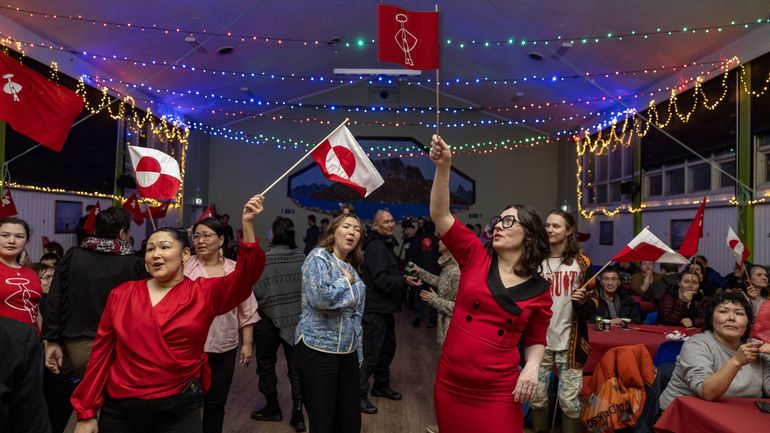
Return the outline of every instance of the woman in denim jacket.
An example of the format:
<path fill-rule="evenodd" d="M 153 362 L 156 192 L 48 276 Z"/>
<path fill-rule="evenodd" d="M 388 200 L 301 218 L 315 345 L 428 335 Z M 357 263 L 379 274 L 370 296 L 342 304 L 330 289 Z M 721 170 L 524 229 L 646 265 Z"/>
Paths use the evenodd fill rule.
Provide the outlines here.
<path fill-rule="evenodd" d="M 365 286 L 357 271 L 363 260 L 361 223 L 355 215 L 343 214 L 333 220 L 316 248 L 311 251 L 303 264 L 302 293 L 302 310 L 295 337 L 296 351 L 296 367 L 299 373 L 302 396 L 308 415 L 311 433 L 359 433 L 361 428 L 359 404 L 359 366 L 362 359 L 361 346 L 361 322 L 364 306 Z"/>

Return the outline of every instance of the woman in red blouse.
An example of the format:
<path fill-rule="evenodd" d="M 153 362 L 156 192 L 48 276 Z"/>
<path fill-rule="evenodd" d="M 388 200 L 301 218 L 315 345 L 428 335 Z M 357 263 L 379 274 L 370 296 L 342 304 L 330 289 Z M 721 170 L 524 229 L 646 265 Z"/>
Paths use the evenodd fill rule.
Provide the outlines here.
<path fill-rule="evenodd" d="M 11 217 L 0 219 L 0 316 L 7 317 L 33 326 L 39 335 L 40 327 L 38 319 L 39 302 L 43 294 L 39 279 L 34 271 L 18 263 L 18 258 L 24 250 L 30 234 L 30 229 L 27 223 L 19 218 Z"/>
<path fill-rule="evenodd" d="M 490 247 L 486 248 L 476 236 L 451 214 L 449 184 L 451 161 L 451 151 L 445 142 L 434 135 L 430 155 L 436 166 L 430 201 L 430 212 L 443 242 L 460 265 L 461 275 L 455 307 L 440 359 L 434 390 L 437 419 L 440 433 L 491 432 L 523 432 L 523 416 L 520 402 L 531 399 L 537 383 L 537 373 L 544 354 L 547 329 L 550 321 L 552 300 L 548 283 L 539 273 L 540 264 L 548 256 L 549 246 L 544 226 L 533 207 L 521 205 L 509 206 L 490 222 L 494 234 Z M 519 342 L 523 336 L 525 344 L 525 366 L 520 370 Z"/>
<path fill-rule="evenodd" d="M 234 272 L 219 278 L 190 280 L 183 275 L 183 264 L 191 255 L 185 234 L 174 228 L 159 229 L 148 238 L 145 264 L 151 276 L 149 280 L 127 282 L 111 290 L 97 333 L 85 375 L 72 397 L 72 403 L 79 419 L 75 433 L 158 432 L 202 432 L 202 426 L 199 408 L 202 395 L 209 387 L 211 378 L 204 347 L 210 325 L 215 317 L 231 310 L 247 299 L 264 266 L 265 256 L 255 239 L 252 221 L 262 212 L 264 196 L 258 195 L 248 200 L 243 209 L 243 238 Z M 98 422 L 96 416 L 101 407 Z"/>

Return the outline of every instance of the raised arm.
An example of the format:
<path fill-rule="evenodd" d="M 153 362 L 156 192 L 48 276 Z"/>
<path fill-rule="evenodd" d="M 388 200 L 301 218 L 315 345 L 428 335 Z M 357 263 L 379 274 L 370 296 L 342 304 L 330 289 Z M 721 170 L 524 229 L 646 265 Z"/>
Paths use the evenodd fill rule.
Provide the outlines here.
<path fill-rule="evenodd" d="M 433 135 L 430 153 L 430 157 L 436 166 L 436 170 L 432 186 L 430 200 L 430 214 L 440 236 L 447 232 L 451 227 L 454 222 L 454 218 L 450 212 L 450 200 L 449 183 L 451 167 L 451 151 L 448 145 L 437 135 Z"/>
<path fill-rule="evenodd" d="M 223 314 L 235 308 L 249 297 L 252 293 L 252 287 L 258 280 L 263 271 L 266 259 L 264 252 L 257 243 L 253 226 L 254 219 L 263 211 L 264 195 L 255 195 L 244 206 L 242 218 L 243 237 L 236 262 L 235 270 L 226 276 L 215 278 L 200 278 L 194 282 L 210 292 L 211 304 L 217 315 Z"/>

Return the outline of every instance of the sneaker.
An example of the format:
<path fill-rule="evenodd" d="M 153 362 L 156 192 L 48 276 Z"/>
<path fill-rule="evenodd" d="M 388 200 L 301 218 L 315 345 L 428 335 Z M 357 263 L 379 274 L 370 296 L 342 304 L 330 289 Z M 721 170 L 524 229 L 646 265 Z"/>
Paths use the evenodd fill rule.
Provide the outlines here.
<path fill-rule="evenodd" d="M 378 411 L 377 407 L 373 405 L 369 399 L 367 398 L 362 398 L 360 404 L 360 409 L 362 413 L 367 414 L 376 414 Z"/>
<path fill-rule="evenodd" d="M 426 432 L 429 433 L 439 433 L 439 429 L 437 425 L 428 425 L 426 428 Z"/>

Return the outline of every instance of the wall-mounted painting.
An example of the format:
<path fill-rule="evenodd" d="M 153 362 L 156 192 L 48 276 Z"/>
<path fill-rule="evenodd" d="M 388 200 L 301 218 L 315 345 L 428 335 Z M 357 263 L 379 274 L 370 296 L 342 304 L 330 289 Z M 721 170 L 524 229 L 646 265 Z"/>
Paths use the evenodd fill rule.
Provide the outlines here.
<path fill-rule="evenodd" d="M 60 201 L 55 201 L 54 228 L 54 233 L 58 234 L 75 233 L 77 225 L 82 215 L 82 202 L 68 201 Z"/>
<path fill-rule="evenodd" d="M 599 245 L 614 245 L 614 221 L 601 221 L 599 228 Z"/>
<path fill-rule="evenodd" d="M 353 188 L 326 179 L 317 164 L 311 163 L 289 178 L 287 195 L 298 205 L 313 212 L 333 214 L 340 209 L 341 203 L 350 203 L 354 206 L 356 214 L 364 220 L 371 220 L 378 209 L 388 208 L 396 220 L 402 220 L 407 217 L 429 216 L 429 197 L 435 170 L 435 166 L 427 156 L 426 146 L 411 138 L 357 137 L 357 141 L 366 152 L 385 181 L 383 185 L 363 200 Z M 451 206 L 453 212 L 466 209 L 475 203 L 475 181 L 453 167 L 450 182 Z M 387 154 L 387 149 L 403 153 L 397 149 L 418 149 L 415 157 L 400 157 Z M 374 149 L 382 150 L 379 154 Z"/>
<path fill-rule="evenodd" d="M 675 250 L 679 249 L 689 228 L 692 223 L 692 219 L 681 219 L 677 220 L 670 220 L 670 247 Z"/>

